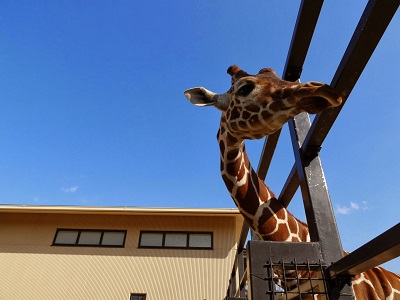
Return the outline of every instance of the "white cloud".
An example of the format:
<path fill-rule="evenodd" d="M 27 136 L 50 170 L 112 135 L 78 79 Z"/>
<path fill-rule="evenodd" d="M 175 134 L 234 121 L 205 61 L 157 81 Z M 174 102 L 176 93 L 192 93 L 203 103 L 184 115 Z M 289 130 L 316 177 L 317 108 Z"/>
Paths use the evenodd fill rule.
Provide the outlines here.
<path fill-rule="evenodd" d="M 368 210 L 368 206 L 366 201 L 362 201 L 361 204 L 351 201 L 349 205 L 341 206 L 343 205 L 337 205 L 336 208 L 336 212 L 339 214 L 343 214 L 345 215 L 353 213 L 355 211 L 364 210 L 362 211 Z"/>
<path fill-rule="evenodd" d="M 359 205 L 358 204 L 354 202 L 350 202 L 350 208 L 356 210 L 360 209 L 359 208 Z"/>
<path fill-rule="evenodd" d="M 61 191 L 65 193 L 74 193 L 78 190 L 79 186 L 74 186 L 70 187 L 66 187 L 68 188 L 62 187 L 61 186 Z"/>
<path fill-rule="evenodd" d="M 336 213 L 343 214 L 350 214 L 351 209 L 350 207 L 337 205 L 336 211 L 338 212 Z"/>

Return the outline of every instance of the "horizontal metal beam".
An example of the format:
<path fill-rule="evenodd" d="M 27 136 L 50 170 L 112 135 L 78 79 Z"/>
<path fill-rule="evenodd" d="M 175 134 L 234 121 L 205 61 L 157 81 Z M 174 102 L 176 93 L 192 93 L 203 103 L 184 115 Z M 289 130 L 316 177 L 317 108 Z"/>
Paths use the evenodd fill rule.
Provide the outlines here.
<path fill-rule="evenodd" d="M 286 242 L 264 241 L 248 241 L 247 248 L 247 265 L 258 270 L 252 273 L 250 270 L 250 276 L 257 274 L 261 275 L 266 262 L 271 258 L 279 261 L 283 260 L 287 262 L 293 262 L 294 259 L 300 262 L 303 261 L 307 261 L 312 264 L 321 262 L 322 261 L 320 244 L 315 242 Z"/>
<path fill-rule="evenodd" d="M 327 271 L 331 278 L 340 277 L 354 276 L 386 262 L 400 256 L 400 223 L 399 223 L 393 227 L 372 240 L 354 251 L 340 260 L 328 267 Z"/>

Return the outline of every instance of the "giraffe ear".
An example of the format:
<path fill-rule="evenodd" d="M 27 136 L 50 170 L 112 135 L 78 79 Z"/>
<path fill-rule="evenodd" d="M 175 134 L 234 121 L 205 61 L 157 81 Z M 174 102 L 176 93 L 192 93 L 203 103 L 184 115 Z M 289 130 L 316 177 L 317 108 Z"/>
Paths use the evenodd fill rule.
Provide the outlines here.
<path fill-rule="evenodd" d="M 203 87 L 195 87 L 185 91 L 184 94 L 189 101 L 193 104 L 197 106 L 213 106 L 222 111 L 226 110 L 228 106 L 229 98 L 227 93 L 220 95 L 215 93 L 208 90 Z"/>
<path fill-rule="evenodd" d="M 184 94 L 189 101 L 193 104 L 197 106 L 207 106 L 214 105 L 217 103 L 217 99 L 216 94 L 208 90 L 203 87 L 194 87 L 196 88 L 192 88 L 185 91 Z"/>

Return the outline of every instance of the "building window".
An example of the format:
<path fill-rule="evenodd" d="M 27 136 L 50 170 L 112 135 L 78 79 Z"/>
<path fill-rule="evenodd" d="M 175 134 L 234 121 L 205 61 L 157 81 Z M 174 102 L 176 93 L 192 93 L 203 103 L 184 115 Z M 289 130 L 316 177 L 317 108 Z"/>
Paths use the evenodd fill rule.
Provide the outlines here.
<path fill-rule="evenodd" d="M 171 248 L 194 249 L 213 249 L 213 236 L 212 232 L 173 232 L 151 231 L 141 231 L 139 241 L 139 248 Z"/>
<path fill-rule="evenodd" d="M 98 230 L 76 229 L 57 229 L 57 231 L 52 245 L 59 246 L 79 246 L 102 247 L 124 247 L 126 236 L 127 230 Z"/>
<path fill-rule="evenodd" d="M 131 294 L 130 299 L 131 300 L 146 300 L 146 294 Z"/>

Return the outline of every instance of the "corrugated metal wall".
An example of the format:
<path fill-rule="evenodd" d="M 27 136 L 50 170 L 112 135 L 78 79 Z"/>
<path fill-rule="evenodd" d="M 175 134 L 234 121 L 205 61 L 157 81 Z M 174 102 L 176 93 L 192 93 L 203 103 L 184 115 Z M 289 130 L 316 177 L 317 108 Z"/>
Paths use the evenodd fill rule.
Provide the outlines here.
<path fill-rule="evenodd" d="M 114 299 L 129 300 L 130 293 L 146 293 L 149 300 L 167 299 L 198 300 L 223 299 L 234 259 L 237 235 L 235 217 L 229 217 L 133 216 L 95 215 L 32 214 L 0 214 L 0 299 Z M 137 249 L 140 230 L 165 230 L 214 231 L 214 250 L 148 249 Z M 102 229 L 128 229 L 125 248 L 69 247 L 50 246 L 52 242 L 57 228 Z"/>

